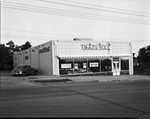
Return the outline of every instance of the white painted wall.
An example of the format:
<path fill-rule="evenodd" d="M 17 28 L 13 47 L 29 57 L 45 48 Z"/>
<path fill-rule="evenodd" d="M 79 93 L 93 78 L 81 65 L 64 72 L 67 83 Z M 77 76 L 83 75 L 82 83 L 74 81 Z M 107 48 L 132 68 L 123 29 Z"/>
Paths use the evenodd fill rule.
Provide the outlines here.
<path fill-rule="evenodd" d="M 22 51 L 21 50 L 18 54 L 19 59 L 19 63 L 17 64 L 21 65 L 24 65 L 24 52 Z"/>
<path fill-rule="evenodd" d="M 14 55 L 14 63 L 18 65 L 28 64 L 37 69 L 39 73 L 39 74 L 46 75 L 59 75 L 59 61 L 58 57 L 61 56 L 88 56 L 93 55 L 97 56 L 110 55 L 117 55 L 119 56 L 121 54 L 128 54 L 128 56 L 132 56 L 132 50 L 130 47 L 129 43 L 120 43 L 110 42 L 111 50 L 110 49 L 108 53 L 108 50 L 83 50 L 82 47 L 83 44 L 90 44 L 88 43 L 95 44 L 99 44 L 99 43 L 103 44 L 107 44 L 109 42 L 104 42 L 86 41 L 50 41 L 34 47 L 30 49 L 24 50 L 26 51 L 21 51 L 15 54 Z M 132 57 L 130 57 L 129 60 L 129 64 L 130 74 L 133 74 L 133 61 Z M 25 56 L 29 56 L 29 60 L 25 60 Z M 17 58 L 15 61 L 15 57 Z M 28 53 L 25 53 L 26 52 Z"/>
<path fill-rule="evenodd" d="M 53 71 L 52 58 L 52 53 L 51 46 L 52 48 L 51 40 L 50 42 L 43 44 L 39 46 L 39 56 L 40 64 L 39 62 L 40 66 L 40 74 L 49 75 L 53 75 Z M 49 51 L 40 53 L 40 51 L 44 49 L 45 48 L 49 48 Z"/>
<path fill-rule="evenodd" d="M 31 51 L 31 67 L 32 67 L 38 70 L 38 73 L 40 73 L 40 69 L 39 64 L 40 63 L 39 60 L 39 53 L 38 46 L 31 48 L 30 53 Z"/>
<path fill-rule="evenodd" d="M 58 56 L 88 56 L 92 55 L 90 56 L 94 55 L 98 56 L 107 55 L 113 55 L 126 54 L 130 54 L 130 47 L 129 43 L 120 43 L 110 42 L 111 51 L 110 49 L 110 51 L 106 50 L 83 50 L 82 47 L 83 44 L 102 44 L 106 45 L 105 44 L 107 45 L 108 42 L 103 42 L 87 41 L 58 41 Z"/>
<path fill-rule="evenodd" d="M 24 53 L 24 64 L 27 65 L 31 65 L 31 59 L 30 48 L 28 49 L 23 51 Z"/>

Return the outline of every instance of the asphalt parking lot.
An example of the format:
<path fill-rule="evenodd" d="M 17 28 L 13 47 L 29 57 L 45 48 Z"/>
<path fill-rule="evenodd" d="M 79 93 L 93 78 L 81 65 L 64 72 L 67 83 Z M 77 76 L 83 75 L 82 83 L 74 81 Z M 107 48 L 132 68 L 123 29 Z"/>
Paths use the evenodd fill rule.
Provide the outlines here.
<path fill-rule="evenodd" d="M 114 117 L 112 118 L 121 117 L 125 118 L 128 117 L 142 119 L 150 119 L 150 94 L 149 96 L 150 88 L 150 76 L 142 75 L 136 75 L 128 76 L 130 75 L 122 76 L 77 76 L 69 77 L 47 76 L 34 76 L 18 77 L 14 77 L 10 75 L 2 75 L 1 78 L 1 86 L 0 109 L 0 117 Z M 65 79 L 71 79 L 67 81 L 61 82 L 59 81 Z"/>

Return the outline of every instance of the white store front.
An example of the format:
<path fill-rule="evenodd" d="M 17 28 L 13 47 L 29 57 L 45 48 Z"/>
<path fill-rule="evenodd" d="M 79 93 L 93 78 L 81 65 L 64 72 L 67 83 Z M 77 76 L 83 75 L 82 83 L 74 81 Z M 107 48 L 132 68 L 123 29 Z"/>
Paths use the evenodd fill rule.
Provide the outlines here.
<path fill-rule="evenodd" d="M 132 47 L 130 43 L 120 42 L 102 42 L 90 40 L 84 41 L 86 40 L 74 40 L 72 41 L 50 41 L 26 50 L 27 51 L 21 51 L 14 54 L 14 67 L 18 65 L 23 65 L 28 64 L 37 69 L 38 69 L 40 75 L 61 75 L 88 74 L 99 74 L 118 75 L 127 74 L 132 75 L 133 73 L 133 62 Z M 22 54 L 20 53 L 23 52 Z"/>

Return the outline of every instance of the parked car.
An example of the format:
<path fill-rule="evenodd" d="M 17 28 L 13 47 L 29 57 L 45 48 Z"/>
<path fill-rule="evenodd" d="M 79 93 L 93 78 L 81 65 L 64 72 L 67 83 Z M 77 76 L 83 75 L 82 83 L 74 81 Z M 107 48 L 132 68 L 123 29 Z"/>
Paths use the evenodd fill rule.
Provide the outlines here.
<path fill-rule="evenodd" d="M 20 75 L 24 76 L 29 75 L 36 75 L 38 72 L 38 70 L 33 68 L 29 65 L 23 65 L 21 66 L 16 66 L 11 73 L 11 74 L 15 76 Z"/>

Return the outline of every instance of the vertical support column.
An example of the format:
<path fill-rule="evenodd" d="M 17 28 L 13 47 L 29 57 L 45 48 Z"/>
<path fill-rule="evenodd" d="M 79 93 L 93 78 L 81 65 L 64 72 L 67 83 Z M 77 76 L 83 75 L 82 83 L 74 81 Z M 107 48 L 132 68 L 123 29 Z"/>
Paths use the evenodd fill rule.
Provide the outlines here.
<path fill-rule="evenodd" d="M 57 56 L 57 45 L 55 41 L 51 41 L 51 47 L 50 51 L 52 52 L 52 63 L 53 75 L 60 75 L 60 71 L 58 70 L 60 70 L 59 63 L 59 58 Z"/>
<path fill-rule="evenodd" d="M 133 56 L 131 43 L 129 43 L 130 48 L 130 52 L 129 65 L 129 74 L 132 75 L 133 75 Z"/>
<path fill-rule="evenodd" d="M 129 67 L 130 71 L 130 75 L 133 75 L 133 55 L 132 53 L 129 59 L 130 60 L 129 64 L 130 66 Z"/>
<path fill-rule="evenodd" d="M 53 56 L 52 54 L 53 59 L 52 57 L 53 60 L 53 64 L 52 62 L 54 69 L 54 73 L 52 74 L 56 75 L 60 75 L 60 65 L 59 67 L 60 58 L 57 56 L 59 55 L 58 48 L 58 42 L 54 41 L 52 41 L 52 50 L 51 48 L 52 52 Z M 54 66 L 54 64 L 55 64 L 55 65 Z"/>
<path fill-rule="evenodd" d="M 56 74 L 55 69 L 56 71 L 55 67 L 56 68 L 55 64 L 56 66 L 55 59 L 55 52 L 54 54 L 55 50 L 54 48 L 56 47 L 54 46 L 55 44 L 52 40 L 49 45 L 50 46 L 50 50 L 51 54 L 50 57 L 52 65 L 51 70 L 52 68 L 52 75 L 55 75 Z"/>

